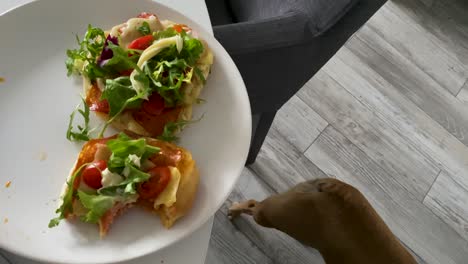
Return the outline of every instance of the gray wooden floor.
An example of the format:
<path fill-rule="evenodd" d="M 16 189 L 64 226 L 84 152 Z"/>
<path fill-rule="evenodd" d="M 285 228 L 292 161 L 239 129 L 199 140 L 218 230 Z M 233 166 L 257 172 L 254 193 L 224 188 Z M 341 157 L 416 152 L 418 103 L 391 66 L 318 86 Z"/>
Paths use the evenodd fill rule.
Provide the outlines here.
<path fill-rule="evenodd" d="M 280 110 L 255 164 L 244 170 L 242 177 L 231 196 L 216 215 L 206 264 L 229 263 L 324 263 L 317 251 L 306 247 L 278 232 L 259 227 L 251 219 L 244 217 L 231 223 L 226 216 L 227 207 L 233 202 L 250 198 L 262 199 L 273 193 L 284 191 L 301 181 L 323 177 L 335 177 L 355 186 L 363 192 L 398 237 L 417 256 L 419 263 L 468 264 L 468 2 L 464 0 L 393 0 L 388 3 L 339 51 L 337 55 Z"/>

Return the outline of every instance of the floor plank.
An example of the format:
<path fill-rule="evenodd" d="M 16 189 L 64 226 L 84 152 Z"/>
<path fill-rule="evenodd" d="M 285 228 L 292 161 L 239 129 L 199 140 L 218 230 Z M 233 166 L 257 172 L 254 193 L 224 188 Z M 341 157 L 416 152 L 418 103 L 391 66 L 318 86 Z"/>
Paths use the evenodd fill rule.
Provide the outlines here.
<path fill-rule="evenodd" d="M 418 24 L 439 40 L 449 50 L 458 58 L 458 60 L 466 66 L 468 65 L 468 35 L 466 29 L 468 26 L 468 20 L 466 13 L 462 14 L 454 9 L 448 2 L 453 1 L 451 0 L 437 1 L 437 8 L 432 5 L 426 6 L 421 4 L 420 0 L 394 0 L 389 3 L 406 14 L 412 19 L 414 23 Z"/>
<path fill-rule="evenodd" d="M 325 128 L 329 124 L 297 96 L 293 96 L 278 112 L 272 125 L 281 134 L 287 137 L 289 142 L 301 152 L 303 153 L 312 143 Z"/>
<path fill-rule="evenodd" d="M 390 45 L 387 39 L 380 37 L 378 32 L 372 27 L 365 26 L 353 40 L 347 43 L 346 47 L 355 55 L 391 84 L 420 108 L 466 145 L 468 145 L 468 114 L 468 107 L 458 100 L 433 79 L 434 75 L 423 71 L 418 67 L 407 57 L 399 52 L 394 46 Z M 466 77 L 461 84 L 456 88 L 457 94 L 466 80 Z M 468 68 L 466 71 L 468 75 Z"/>
<path fill-rule="evenodd" d="M 297 184 L 304 181 L 314 179 L 328 177 L 311 162 L 298 150 L 282 135 L 274 128 L 271 128 L 269 133 L 259 154 L 255 163 L 250 166 L 253 172 L 254 172 L 276 192 L 283 192 Z"/>
<path fill-rule="evenodd" d="M 326 73 L 330 69 L 326 67 L 325 71 L 319 72 L 299 93 L 299 97 L 308 103 L 322 116 L 383 168 L 390 173 L 399 184 L 420 201 L 422 201 L 435 179 L 440 170 L 434 163 L 428 160 L 401 135 L 401 131 L 394 129 L 387 124 L 388 120 L 380 118 L 350 94 Z M 340 70 L 340 74 L 352 74 L 343 67 L 335 67 Z M 359 85 L 356 83 L 349 83 L 346 85 Z"/>
<path fill-rule="evenodd" d="M 408 139 L 407 142 L 420 151 L 421 155 L 424 155 L 426 159 L 434 161 L 441 169 L 445 169 L 452 174 L 460 176 L 460 181 L 468 187 L 468 148 L 437 122 L 436 122 L 404 95 L 391 83 L 374 71 L 373 65 L 369 65 L 360 60 L 355 54 L 345 47 L 327 65 L 326 72 L 344 88 L 375 114 L 386 121 L 388 125 Z"/>
<path fill-rule="evenodd" d="M 468 38 L 468 18 L 467 14 L 468 6 L 468 2 L 465 0 L 434 0 L 434 4 L 431 6 L 432 14 L 433 16 L 451 20 L 454 24 L 454 28 L 463 34 Z M 466 42 L 465 45 L 468 45 Z"/>
<path fill-rule="evenodd" d="M 353 52 L 360 52 L 358 47 L 364 42 L 357 40 L 353 40 L 346 44 L 355 45 L 352 52 L 348 47 L 341 50 L 333 60 L 327 66 L 325 70 L 359 101 L 365 105 L 376 115 L 387 121 L 387 124 L 404 136 L 412 147 L 418 149 L 423 156 L 451 174 L 458 184 L 462 185 L 465 189 L 468 188 L 468 148 L 418 107 L 406 96 L 401 93 L 401 89 L 396 88 L 399 78 L 386 79 L 376 72 L 377 64 L 370 59 L 363 61 Z M 444 218 L 453 228 L 457 228 L 458 222 L 452 222 L 450 218 Z M 445 206 L 450 208 L 451 202 L 447 200 Z M 440 199 L 438 203 L 444 203 L 444 199 Z M 420 88 L 413 86 L 413 91 Z M 468 110 L 464 115 L 468 117 Z M 440 114 L 449 115 L 442 112 Z M 445 191 L 450 192 L 450 188 Z M 468 207 L 464 208 L 468 212 Z"/>
<path fill-rule="evenodd" d="M 391 175 L 380 167 L 364 153 L 330 125 L 304 154 L 321 169 L 327 173 L 336 175 L 338 178 L 355 186 L 363 192 L 396 235 L 425 261 L 429 263 L 464 263 L 468 257 L 468 242 L 462 238 L 452 229 L 419 202 L 411 198 L 401 186 L 395 182 Z"/>
<path fill-rule="evenodd" d="M 373 29 L 376 33 L 387 41 L 391 46 L 395 47 L 400 54 L 409 59 L 422 70 L 431 76 L 431 77 L 454 95 L 456 95 L 468 76 L 467 66 L 458 60 L 457 56 L 439 39 L 425 30 L 420 24 L 416 23 L 409 16 L 390 1 L 380 10 L 377 16 L 373 16 L 367 25 Z"/>
<path fill-rule="evenodd" d="M 468 78 L 467 80 L 457 96 L 458 99 L 466 105 L 468 106 Z"/>
<path fill-rule="evenodd" d="M 468 212 L 467 208 L 468 196 L 468 189 L 460 185 L 453 176 L 443 170 L 442 172 L 435 182 L 433 186 L 424 200 L 424 204 L 427 206 L 438 215 L 447 222 L 452 223 L 452 227 L 463 237 L 468 241 Z"/>

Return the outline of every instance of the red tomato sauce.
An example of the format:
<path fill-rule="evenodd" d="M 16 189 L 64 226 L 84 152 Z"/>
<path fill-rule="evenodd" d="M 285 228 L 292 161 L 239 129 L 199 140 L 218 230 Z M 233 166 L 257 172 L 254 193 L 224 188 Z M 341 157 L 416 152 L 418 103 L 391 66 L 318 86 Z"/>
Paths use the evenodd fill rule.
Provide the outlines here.
<path fill-rule="evenodd" d="M 96 84 L 93 84 L 87 93 L 85 101 L 89 108 L 93 111 L 104 113 L 108 114 L 110 109 L 107 100 L 101 100 L 102 91 L 98 88 Z"/>

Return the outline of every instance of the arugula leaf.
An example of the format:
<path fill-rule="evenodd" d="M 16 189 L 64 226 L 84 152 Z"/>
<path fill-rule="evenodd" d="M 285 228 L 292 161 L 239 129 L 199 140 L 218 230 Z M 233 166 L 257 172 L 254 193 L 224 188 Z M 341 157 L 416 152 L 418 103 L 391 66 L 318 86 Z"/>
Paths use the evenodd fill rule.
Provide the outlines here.
<path fill-rule="evenodd" d="M 108 140 L 107 145 L 112 153 L 110 161 L 115 157 L 125 158 L 132 154 L 134 155 L 141 156 L 145 153 L 146 149 L 146 142 L 144 138 L 136 139 L 132 139 L 124 133 L 120 133 L 116 139 Z"/>
<path fill-rule="evenodd" d="M 98 223 L 101 218 L 108 210 L 112 208 L 119 197 L 111 196 L 100 195 L 96 195 L 88 194 L 84 192 L 78 190 L 78 196 L 80 201 L 85 208 L 89 210 L 86 215 L 82 216 L 81 219 L 82 221 L 90 223 Z"/>
<path fill-rule="evenodd" d="M 200 57 L 204 50 L 204 47 L 200 40 L 193 38 L 189 38 L 187 34 L 184 38 L 184 43 L 183 48 L 180 53 L 180 56 L 186 60 L 189 65 L 194 65 L 196 62 Z"/>
<path fill-rule="evenodd" d="M 108 168 L 113 172 L 120 172 L 124 169 L 125 165 L 125 161 L 129 155 L 135 155 L 139 157 L 144 160 L 154 154 L 158 153 L 160 150 L 159 148 L 152 146 L 146 143 L 146 140 L 142 138 L 138 139 L 132 139 L 123 133 L 120 133 L 118 138 L 108 141 L 107 144 L 112 153 L 112 154 L 108 162 Z"/>
<path fill-rule="evenodd" d="M 194 67 L 194 71 L 197 76 L 202 82 L 204 85 L 206 82 L 206 80 L 202 72 L 198 67 Z"/>
<path fill-rule="evenodd" d="M 90 135 L 89 124 L 89 116 L 90 110 L 84 99 L 82 98 L 83 109 L 79 109 L 79 108 L 81 104 L 77 106 L 75 110 L 70 114 L 70 118 L 67 131 L 66 134 L 66 138 L 70 141 L 88 141 L 90 138 L 89 133 Z M 76 112 L 77 112 L 83 117 L 84 121 L 84 126 L 77 125 L 77 127 L 78 131 L 74 131 L 73 123 Z"/>
<path fill-rule="evenodd" d="M 125 178 L 122 182 L 116 185 L 102 188 L 98 190 L 98 193 L 102 195 L 113 196 L 126 196 L 136 194 L 137 183 L 143 182 L 149 179 L 150 175 L 140 170 L 138 160 L 142 161 L 161 151 L 159 148 L 147 144 L 145 139 L 142 138 L 138 139 L 132 139 L 124 133 L 120 133 L 116 139 L 108 140 L 107 145 L 112 153 L 112 154 L 107 163 L 108 168 L 111 172 L 123 175 Z"/>
<path fill-rule="evenodd" d="M 204 116 L 203 114 L 201 117 L 195 120 L 189 120 L 191 121 L 183 120 L 175 122 L 168 122 L 165 126 L 162 135 L 158 136 L 157 138 L 164 141 L 171 142 L 175 141 L 179 139 L 175 134 L 177 132 L 181 130 L 187 125 L 195 123 L 200 121 Z"/>
<path fill-rule="evenodd" d="M 156 40 L 157 39 L 172 37 L 178 34 L 182 37 L 183 41 L 183 47 L 179 54 L 176 45 L 172 45 L 164 49 L 153 58 L 156 61 L 171 61 L 175 59 L 184 59 L 188 64 L 193 66 L 203 52 L 204 51 L 204 47 L 201 41 L 197 39 L 192 37 L 184 31 L 177 33 L 173 28 L 169 28 L 163 31 L 156 32 L 153 34 Z"/>
<path fill-rule="evenodd" d="M 117 72 L 130 69 L 134 69 L 141 72 L 141 69 L 137 66 L 137 62 L 139 58 L 140 51 L 136 50 L 125 50 L 119 46 L 109 41 L 108 44 L 108 48 L 112 50 L 113 54 L 112 58 L 108 60 L 104 66 L 105 69 L 110 70 Z"/>
<path fill-rule="evenodd" d="M 106 40 L 106 37 L 104 32 L 102 29 L 93 27 L 90 25 L 88 25 L 88 29 L 84 37 L 84 39 L 80 46 L 83 45 L 85 46 L 89 53 L 92 57 L 96 57 L 100 55 L 101 53 Z"/>
<path fill-rule="evenodd" d="M 152 61 L 144 66 L 143 70 L 150 78 L 153 89 L 159 93 L 165 100 L 167 106 L 174 106 L 183 99 L 180 90 L 181 87 L 184 82 L 190 83 L 193 75 L 193 68 L 189 66 L 185 60 L 177 58 L 171 61 L 164 61 L 158 62 Z M 150 68 L 156 69 L 152 73 Z"/>
<path fill-rule="evenodd" d="M 104 31 L 102 29 L 93 27 L 89 25 L 82 42 L 77 35 L 76 37 L 79 47 L 78 49 L 71 50 L 67 50 L 67 55 L 68 57 L 65 63 L 67 68 L 67 75 L 69 76 L 73 74 L 82 74 L 88 77 L 89 79 L 94 80 L 105 75 L 105 71 L 99 67 L 96 63 L 97 58 L 99 57 L 104 47 L 105 41 L 106 39 Z"/>
<path fill-rule="evenodd" d="M 90 164 L 91 163 L 85 163 L 77 169 L 75 173 L 71 176 L 70 180 L 66 183 L 67 185 L 67 190 L 65 194 L 62 199 L 63 200 L 61 206 L 54 212 L 60 215 L 59 216 L 50 220 L 48 227 L 51 228 L 57 226 L 62 219 L 65 219 L 67 214 L 69 213 L 73 213 L 73 198 L 76 192 L 73 187 L 73 184 L 78 174 L 81 173 L 82 169 L 86 166 Z"/>
<path fill-rule="evenodd" d="M 180 54 L 175 45 L 172 45 L 162 50 L 155 56 L 149 60 L 145 66 L 143 66 L 143 70 L 149 78 L 151 90 L 157 91 L 165 100 L 167 106 L 174 106 L 183 101 L 182 95 L 180 91 L 181 86 L 185 82 L 189 83 L 192 79 L 193 73 L 198 74 L 200 79 L 204 82 L 204 77 L 200 75 L 201 71 L 193 66 L 200 57 L 204 49 L 203 44 L 197 39 L 193 38 L 184 32 L 177 33 L 172 27 L 163 31 L 155 32 L 154 35 L 156 39 L 170 37 L 180 34 L 183 40 L 183 46 Z"/>
<path fill-rule="evenodd" d="M 123 107 L 128 108 L 136 108 L 140 106 L 142 100 L 135 100 L 131 102 L 126 102 L 133 98 L 137 95 L 135 90 L 132 87 L 129 76 L 124 76 L 113 79 L 107 79 L 105 88 L 101 96 L 101 100 L 107 100 L 109 104 L 110 109 L 109 113 L 109 117 L 114 117 Z"/>
<path fill-rule="evenodd" d="M 145 36 L 146 35 L 150 35 L 151 33 L 150 27 L 148 23 L 148 22 L 144 21 L 146 22 L 143 22 L 142 26 L 138 27 L 137 29 L 141 34 Z"/>
<path fill-rule="evenodd" d="M 134 108 L 139 106 L 142 98 L 146 98 L 150 95 L 149 79 L 139 67 L 138 68 L 137 61 L 139 56 L 137 56 L 138 52 L 134 50 L 126 51 L 111 42 L 108 42 L 108 48 L 112 50 L 114 56 L 106 62 L 104 68 L 114 67 L 114 69 L 123 70 L 134 69 L 137 73 L 134 78 L 141 84 L 141 90 L 135 90 L 131 83 L 130 77 L 123 76 L 115 79 L 106 79 L 106 87 L 100 99 L 107 99 L 110 107 L 109 119 L 104 126 L 98 136 L 102 137 L 109 124 L 123 111 L 127 108 Z"/>
<path fill-rule="evenodd" d="M 102 95 L 101 94 L 101 99 L 105 99 L 108 101 L 110 108 L 109 116 L 110 118 L 105 124 L 101 130 L 98 137 L 102 137 L 109 124 L 113 122 L 116 117 L 127 108 L 135 108 L 139 107 L 141 103 L 143 98 L 147 97 L 150 93 L 149 80 L 143 73 L 138 73 L 135 78 L 143 84 L 143 90 L 139 93 L 133 89 L 131 82 L 129 77 L 120 77 L 113 80 L 109 79 L 106 80 L 106 87 Z"/>
<path fill-rule="evenodd" d="M 155 39 L 159 39 L 172 37 L 178 34 L 178 32 L 173 29 L 175 28 L 167 28 L 167 29 L 160 31 L 153 32 L 153 36 Z"/>

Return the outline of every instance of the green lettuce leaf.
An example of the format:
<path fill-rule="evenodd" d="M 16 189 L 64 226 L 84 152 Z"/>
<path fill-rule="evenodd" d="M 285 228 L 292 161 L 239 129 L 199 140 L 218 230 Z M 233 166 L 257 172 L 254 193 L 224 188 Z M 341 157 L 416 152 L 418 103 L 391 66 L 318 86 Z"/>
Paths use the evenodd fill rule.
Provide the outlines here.
<path fill-rule="evenodd" d="M 174 106 L 183 99 L 180 90 L 181 87 L 184 82 L 190 83 L 193 73 L 193 68 L 189 66 L 185 60 L 177 58 L 171 61 L 164 61 L 158 62 L 152 61 L 144 66 L 144 72 L 149 76 L 152 83 L 152 89 L 162 96 L 165 100 L 167 106 Z M 155 69 L 152 73 L 151 69 Z"/>
<path fill-rule="evenodd" d="M 126 196 L 136 194 L 137 184 L 148 180 L 150 176 L 149 174 L 144 172 L 139 168 L 141 164 L 136 164 L 134 160 L 129 156 L 135 156 L 142 162 L 161 150 L 158 148 L 147 144 L 145 139 L 142 138 L 138 139 L 132 139 L 123 133 L 120 133 L 116 139 L 110 140 L 106 143 L 112 153 L 107 163 L 108 169 L 112 172 L 117 173 L 125 177 L 123 181 L 117 185 L 105 187 L 98 190 L 98 193 L 102 195 L 113 196 Z"/>
<path fill-rule="evenodd" d="M 112 50 L 113 54 L 113 57 L 107 61 L 103 68 L 117 73 L 125 70 L 134 69 L 141 72 L 141 71 L 137 65 L 138 58 L 139 60 L 140 51 L 134 50 L 125 50 L 119 46 L 114 44 L 109 41 L 108 44 L 108 48 Z"/>
<path fill-rule="evenodd" d="M 118 138 L 108 141 L 107 144 L 112 153 L 112 154 L 108 162 L 108 167 L 112 172 L 116 172 L 121 173 L 126 165 L 125 162 L 128 157 L 133 154 L 141 158 L 141 160 L 144 160 L 160 151 L 160 149 L 156 147 L 150 145 L 146 143 L 146 140 L 142 138 L 138 139 L 132 139 L 123 133 L 120 133 Z"/>
<path fill-rule="evenodd" d="M 204 85 L 206 82 L 206 80 L 202 72 L 198 67 L 194 67 L 194 71 L 197 76 L 201 81 Z"/>
<path fill-rule="evenodd" d="M 170 28 L 166 30 L 158 32 L 155 37 L 156 39 L 161 38 L 165 38 L 174 36 L 179 33 L 183 40 L 183 47 L 180 53 L 177 51 L 176 45 L 172 45 L 164 49 L 153 58 L 156 61 L 171 61 L 175 59 L 184 59 L 189 65 L 194 66 L 195 62 L 199 59 L 204 50 L 204 47 L 200 40 L 193 38 L 189 35 L 184 32 L 177 33 L 174 29 Z"/>
<path fill-rule="evenodd" d="M 151 34 L 151 30 L 148 22 L 144 21 L 146 22 L 143 22 L 142 26 L 138 27 L 137 29 L 141 34 L 145 36 L 145 35 L 149 35 Z"/>
<path fill-rule="evenodd" d="M 119 77 L 115 79 L 106 79 L 106 87 L 101 95 L 101 99 L 106 99 L 108 102 L 110 107 L 109 116 L 109 120 L 107 121 L 99 134 L 99 137 L 102 137 L 109 124 L 112 123 L 115 118 L 127 108 L 138 108 L 142 101 L 142 99 L 147 97 L 150 93 L 150 89 L 149 80 L 147 76 L 142 72 L 136 75 L 135 79 L 143 84 L 143 89 L 139 94 L 133 88 L 129 77 L 125 76 Z"/>
<path fill-rule="evenodd" d="M 79 104 L 75 110 L 74 110 L 70 116 L 68 127 L 66 134 L 66 138 L 70 141 L 88 141 L 90 138 L 89 119 L 90 121 L 89 116 L 90 110 L 84 99 L 82 97 L 82 101 L 83 109 L 79 109 L 80 105 Z M 75 115 L 77 112 L 82 116 L 84 121 L 84 125 L 77 125 L 77 131 L 74 130 L 74 125 L 73 127 Z"/>
<path fill-rule="evenodd" d="M 157 39 L 167 38 L 172 37 L 178 34 L 179 33 L 172 28 L 168 28 L 166 29 L 161 31 L 157 31 L 153 33 L 154 38 Z"/>
<path fill-rule="evenodd" d="M 167 106 L 174 106 L 180 104 L 183 100 L 180 88 L 184 82 L 190 82 L 194 73 L 198 75 L 200 74 L 199 70 L 195 67 L 195 62 L 199 59 L 204 49 L 203 45 L 200 40 L 193 38 L 184 32 L 178 33 L 172 27 L 163 31 L 154 33 L 155 38 L 165 38 L 174 36 L 178 34 L 183 38 L 183 49 L 179 52 L 174 44 L 164 49 L 150 60 L 143 68 L 144 73 L 149 77 L 150 84 L 150 88 L 154 91 L 158 92 L 165 100 Z M 205 78 L 199 76 L 203 82 Z"/>
<path fill-rule="evenodd" d="M 180 57 L 186 60 L 189 65 L 194 65 L 196 62 L 200 57 L 204 50 L 204 47 L 202 43 L 197 39 L 188 37 L 188 35 L 185 35 L 184 40 L 184 44 L 183 48 L 180 53 Z"/>
<path fill-rule="evenodd" d="M 88 194 L 82 191 L 78 191 L 78 196 L 80 201 L 85 208 L 89 210 L 86 215 L 82 216 L 81 219 L 82 221 L 90 223 L 98 223 L 102 216 L 110 209 L 111 209 L 119 198 L 119 197 L 114 196 L 98 195 Z"/>
<path fill-rule="evenodd" d="M 89 165 L 89 163 L 85 163 L 77 169 L 75 173 L 71 176 L 70 180 L 67 183 L 67 190 L 65 194 L 62 198 L 62 203 L 60 207 L 56 210 L 56 213 L 60 215 L 59 216 L 50 220 L 48 227 L 50 228 L 54 227 L 58 225 L 62 219 L 65 219 L 66 215 L 70 213 L 73 213 L 73 199 L 76 193 L 76 192 L 73 187 L 73 184 L 77 176 L 82 170 L 85 166 Z"/>
<path fill-rule="evenodd" d="M 106 74 L 105 70 L 99 67 L 96 63 L 97 58 L 99 57 L 104 47 L 105 42 L 106 38 L 103 29 L 93 27 L 88 24 L 88 28 L 82 41 L 80 41 L 79 36 L 76 37 L 79 48 L 77 49 L 67 50 L 67 58 L 65 63 L 67 68 L 67 75 L 69 76 L 73 74 L 82 74 L 88 77 L 89 79 L 94 80 L 97 78 L 102 77 Z"/>
<path fill-rule="evenodd" d="M 202 119 L 204 115 L 201 116 L 201 117 L 195 120 L 191 120 L 189 121 L 183 120 L 175 122 L 168 122 L 165 126 L 162 135 L 158 136 L 158 139 L 169 142 L 171 142 L 175 141 L 179 139 L 176 135 L 175 137 L 176 132 L 180 131 L 181 130 L 187 125 L 192 124 L 198 122 Z"/>
<path fill-rule="evenodd" d="M 129 76 L 124 76 L 113 79 L 107 79 L 105 88 L 101 96 L 102 101 L 104 99 L 108 101 L 110 109 L 109 114 L 110 117 L 114 117 L 123 107 L 128 108 L 136 108 L 140 106 L 142 100 L 136 100 L 130 101 L 130 99 L 135 98 L 137 95 L 136 91 L 132 87 Z"/>

